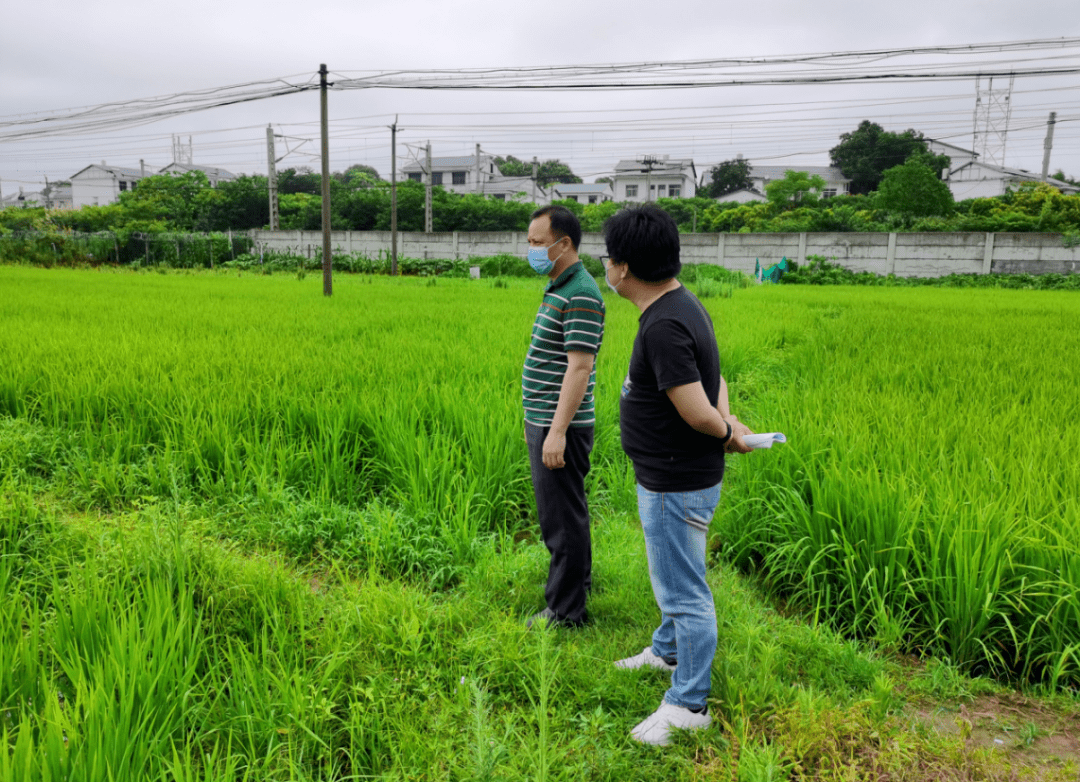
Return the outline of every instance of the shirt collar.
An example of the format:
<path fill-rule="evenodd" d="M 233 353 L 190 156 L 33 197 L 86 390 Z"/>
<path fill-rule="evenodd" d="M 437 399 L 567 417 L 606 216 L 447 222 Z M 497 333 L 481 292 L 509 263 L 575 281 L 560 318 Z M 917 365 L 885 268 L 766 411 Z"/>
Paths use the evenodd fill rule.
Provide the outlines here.
<path fill-rule="evenodd" d="M 579 260 L 568 267 L 554 280 L 550 282 L 545 289 L 545 291 L 550 291 L 562 285 L 582 266 L 582 262 Z"/>

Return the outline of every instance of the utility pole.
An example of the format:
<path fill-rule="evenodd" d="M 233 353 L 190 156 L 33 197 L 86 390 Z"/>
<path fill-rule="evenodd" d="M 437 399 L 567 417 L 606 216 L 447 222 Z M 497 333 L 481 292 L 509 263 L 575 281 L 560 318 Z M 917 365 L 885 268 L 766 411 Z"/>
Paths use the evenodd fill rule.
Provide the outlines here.
<path fill-rule="evenodd" d="M 651 174 L 652 168 L 657 159 L 655 156 L 647 156 L 649 155 L 643 157 L 643 162 L 646 166 L 646 173 L 647 177 L 646 184 L 646 203 L 652 200 L 651 194 L 652 190 L 651 183 Z"/>
<path fill-rule="evenodd" d="M 426 146 L 426 172 L 425 211 L 425 233 L 432 233 L 432 180 L 431 145 L 429 140 Z"/>
<path fill-rule="evenodd" d="M 536 203 L 537 195 L 538 161 L 537 156 L 534 156 L 532 163 L 532 199 L 533 203 Z"/>
<path fill-rule="evenodd" d="M 480 158 L 481 152 L 480 145 L 478 142 L 475 146 L 475 183 L 474 192 L 478 194 L 482 194 L 481 179 L 481 165 Z"/>
<path fill-rule="evenodd" d="M 276 157 L 274 135 L 272 125 L 268 124 L 266 132 L 267 142 L 268 182 L 269 204 L 269 228 L 274 231 L 279 230 L 279 207 L 276 177 Z"/>
<path fill-rule="evenodd" d="M 319 72 L 320 76 L 321 138 L 322 177 L 322 215 L 323 249 L 322 263 L 323 271 L 323 288 L 324 296 L 332 296 L 332 256 L 330 230 L 330 180 L 328 126 L 327 67 L 321 63 Z"/>
<path fill-rule="evenodd" d="M 391 275 L 396 277 L 397 271 L 397 204 L 396 181 L 396 148 L 397 114 L 391 128 L 391 145 L 392 149 L 391 170 L 391 231 L 392 235 L 391 252 Z"/>
<path fill-rule="evenodd" d="M 1048 177 L 1050 158 L 1052 148 L 1054 128 L 1056 121 L 1056 112 L 1050 112 L 1048 122 L 1047 132 L 1044 144 L 1044 153 L 1042 166 L 1041 179 L 1044 183 L 1048 181 Z"/>

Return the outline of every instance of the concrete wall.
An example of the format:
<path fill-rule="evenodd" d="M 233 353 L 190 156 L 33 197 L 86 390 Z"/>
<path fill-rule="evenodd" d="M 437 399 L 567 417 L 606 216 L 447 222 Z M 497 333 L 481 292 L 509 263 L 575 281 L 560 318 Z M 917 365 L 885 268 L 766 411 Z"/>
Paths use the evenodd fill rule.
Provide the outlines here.
<path fill-rule="evenodd" d="M 681 235 L 681 256 L 684 263 L 711 263 L 752 274 L 757 260 L 765 267 L 786 257 L 801 262 L 809 255 L 820 255 L 854 271 L 926 277 L 957 273 L 1013 273 L 1080 272 L 1080 247 L 1064 248 L 1059 234 L 1035 233 L 881 233 L 729 234 L 701 233 Z M 505 253 L 526 256 L 528 235 L 522 232 L 457 232 L 433 233 L 399 232 L 398 257 L 463 259 Z M 318 253 L 322 245 L 322 233 L 315 231 L 251 231 L 251 235 L 259 249 L 286 251 L 309 256 Z M 334 253 L 362 253 L 373 258 L 390 250 L 391 236 L 389 231 L 335 231 L 330 235 Z M 585 233 L 579 250 L 596 258 L 607 254 L 602 235 L 598 233 Z"/>

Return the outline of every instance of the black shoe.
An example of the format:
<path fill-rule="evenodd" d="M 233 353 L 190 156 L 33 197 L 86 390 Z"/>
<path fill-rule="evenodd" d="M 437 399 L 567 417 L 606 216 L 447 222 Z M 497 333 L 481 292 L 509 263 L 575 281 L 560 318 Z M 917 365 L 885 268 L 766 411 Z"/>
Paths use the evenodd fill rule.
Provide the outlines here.
<path fill-rule="evenodd" d="M 557 620 L 553 611 L 549 608 L 546 608 L 541 611 L 531 616 L 526 620 L 525 625 L 527 629 L 531 629 L 533 625 L 543 622 L 545 626 L 550 628 L 553 624 L 557 624 Z"/>
<path fill-rule="evenodd" d="M 579 627 L 587 624 L 589 620 L 587 612 L 584 615 L 582 619 L 574 621 L 559 617 L 556 613 L 549 608 L 546 608 L 528 618 L 525 623 L 526 627 L 530 629 L 536 624 L 546 621 L 546 627 Z"/>

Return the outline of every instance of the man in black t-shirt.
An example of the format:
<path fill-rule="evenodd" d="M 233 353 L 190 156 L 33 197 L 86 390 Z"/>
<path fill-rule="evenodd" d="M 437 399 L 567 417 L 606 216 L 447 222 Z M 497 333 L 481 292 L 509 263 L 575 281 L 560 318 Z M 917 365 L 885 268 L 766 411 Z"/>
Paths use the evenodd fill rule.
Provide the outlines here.
<path fill-rule="evenodd" d="M 750 452 L 742 437 L 751 431 L 730 413 L 712 321 L 699 300 L 675 279 L 680 270 L 678 229 L 670 215 L 649 204 L 621 211 L 604 223 L 604 234 L 610 261 L 605 270 L 608 286 L 620 296 L 633 302 L 642 312 L 620 401 L 620 428 L 623 448 L 633 463 L 638 485 L 638 506 L 645 537 L 651 584 L 663 618 L 644 651 L 614 664 L 623 669 L 653 668 L 671 671 L 671 684 L 656 712 L 634 727 L 632 737 L 645 743 L 666 745 L 672 728 L 699 729 L 711 724 L 706 701 L 710 687 L 710 671 L 718 637 L 713 597 L 706 580 L 706 533 L 719 499 L 726 452 Z"/>

